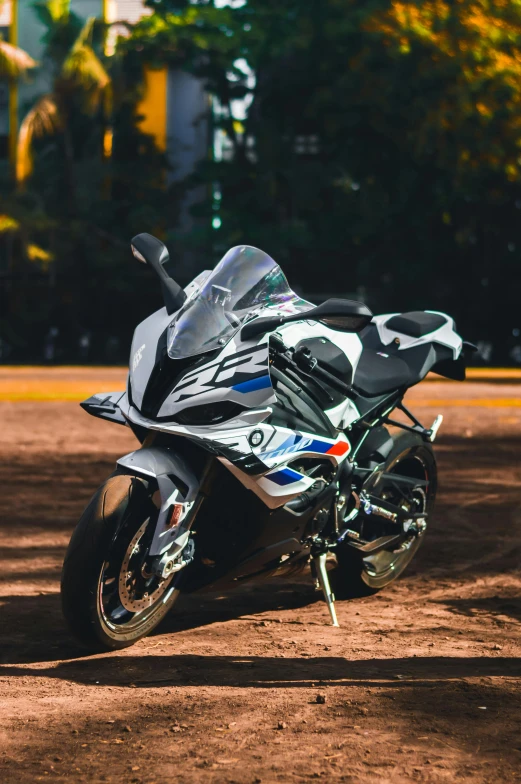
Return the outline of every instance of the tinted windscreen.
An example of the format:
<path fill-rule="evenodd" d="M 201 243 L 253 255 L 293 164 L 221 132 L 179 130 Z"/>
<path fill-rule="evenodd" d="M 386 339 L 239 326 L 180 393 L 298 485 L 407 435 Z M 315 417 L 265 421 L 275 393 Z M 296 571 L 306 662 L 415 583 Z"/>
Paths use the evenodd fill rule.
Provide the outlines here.
<path fill-rule="evenodd" d="M 194 298 L 186 302 L 168 329 L 168 354 L 173 359 L 180 359 L 212 350 L 226 344 L 248 316 L 262 308 L 298 299 L 290 288 L 282 271 L 275 261 L 262 251 L 249 246 L 239 246 L 229 250 L 206 280 Z"/>

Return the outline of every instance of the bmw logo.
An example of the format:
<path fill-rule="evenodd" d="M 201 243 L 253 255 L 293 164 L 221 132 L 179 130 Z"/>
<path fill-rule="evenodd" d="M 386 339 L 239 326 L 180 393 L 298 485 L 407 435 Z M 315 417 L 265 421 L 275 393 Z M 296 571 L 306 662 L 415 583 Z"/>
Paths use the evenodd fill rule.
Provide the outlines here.
<path fill-rule="evenodd" d="M 252 447 L 257 447 L 261 445 L 265 436 L 261 430 L 254 430 L 250 435 L 248 440 Z"/>

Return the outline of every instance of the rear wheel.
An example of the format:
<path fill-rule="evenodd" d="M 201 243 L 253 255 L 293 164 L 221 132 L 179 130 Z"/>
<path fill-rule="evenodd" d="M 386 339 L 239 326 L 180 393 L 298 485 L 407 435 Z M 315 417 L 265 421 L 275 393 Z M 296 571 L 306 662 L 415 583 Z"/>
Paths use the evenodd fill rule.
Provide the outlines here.
<path fill-rule="evenodd" d="M 416 434 L 404 432 L 394 437 L 394 446 L 385 462 L 378 472 L 369 477 L 363 489 L 367 492 L 413 513 L 430 513 L 433 507 L 437 488 L 437 475 L 436 462 L 432 447 Z M 422 543 L 425 531 L 418 534 L 413 534 L 394 550 L 383 550 L 375 554 L 364 557 L 347 542 L 343 542 L 336 550 L 337 566 L 331 576 L 337 598 L 352 598 L 372 594 L 394 582 L 403 572 L 415 555 Z M 372 516 L 363 522 L 362 539 L 370 541 L 393 532 L 392 525 L 381 518 Z M 413 482 L 401 483 L 393 481 L 393 477 L 403 477 Z"/>
<path fill-rule="evenodd" d="M 63 612 L 70 629 L 78 640 L 92 650 L 113 650 L 129 646 L 150 632 L 164 617 L 176 599 L 175 573 L 163 579 L 147 572 L 144 564 L 151 542 L 158 511 L 150 496 L 153 491 L 147 482 L 137 477 L 117 474 L 109 478 L 99 489 L 85 510 L 72 536 L 63 566 L 61 588 Z"/>

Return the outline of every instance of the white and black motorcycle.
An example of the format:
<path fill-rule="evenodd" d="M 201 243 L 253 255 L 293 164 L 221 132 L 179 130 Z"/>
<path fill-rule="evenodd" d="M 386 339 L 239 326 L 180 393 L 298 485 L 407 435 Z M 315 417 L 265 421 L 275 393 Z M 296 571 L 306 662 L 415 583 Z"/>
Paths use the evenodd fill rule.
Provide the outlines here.
<path fill-rule="evenodd" d="M 142 447 L 118 460 L 116 470 L 96 492 L 73 533 L 62 571 L 62 600 L 65 617 L 75 637 L 95 650 L 127 647 L 151 631 L 169 611 L 179 593 L 234 585 L 260 575 L 288 574 L 309 564 L 328 605 L 332 623 L 337 625 L 333 592 L 344 598 L 371 593 L 393 582 L 410 562 L 424 537 L 436 492 L 436 463 L 431 445 L 442 419 L 439 415 L 427 429 L 403 406 L 404 393 L 432 371 L 459 381 L 465 379 L 464 346 L 449 315 L 429 311 L 375 316 L 361 303 L 333 298 L 316 307 L 295 295 L 280 268 L 266 253 L 250 246 L 233 247 L 213 270 L 203 272 L 183 290 L 169 277 L 163 265 L 169 259 L 165 245 L 151 235 L 141 234 L 132 240 L 133 255 L 150 266 L 160 278 L 165 306 L 138 325 L 133 338 L 127 392 L 98 393 L 81 404 L 90 414 L 131 428 Z M 400 422 L 390 418 L 395 409 L 406 415 Z"/>

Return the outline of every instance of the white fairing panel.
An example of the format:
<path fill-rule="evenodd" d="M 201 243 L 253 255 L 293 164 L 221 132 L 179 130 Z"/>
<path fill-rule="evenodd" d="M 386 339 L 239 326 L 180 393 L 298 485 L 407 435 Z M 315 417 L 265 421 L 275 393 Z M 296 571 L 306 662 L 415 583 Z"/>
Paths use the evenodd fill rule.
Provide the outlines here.
<path fill-rule="evenodd" d="M 163 403 L 158 414 L 159 418 L 173 416 L 178 412 L 186 410 L 190 407 L 223 401 L 234 402 L 249 408 L 256 408 L 274 402 L 275 398 L 269 374 L 269 355 L 268 340 L 266 336 L 259 344 L 254 341 L 242 342 L 237 334 L 223 349 L 219 356 L 189 372 L 179 381 Z"/>
<path fill-rule="evenodd" d="M 242 341 L 238 332 L 217 357 L 200 366 L 182 378 L 164 402 L 158 414 L 161 418 L 171 416 L 194 405 L 201 405 L 223 401 L 231 401 L 250 408 L 268 405 L 276 400 L 269 375 L 269 363 L 268 336 L 264 336 L 260 341 Z M 313 322 L 302 321 L 283 327 L 279 332 L 287 346 L 294 347 L 302 338 L 323 337 L 336 345 L 344 352 L 355 370 L 362 349 L 361 342 L 357 335 L 338 332 Z M 344 420 L 353 421 L 358 413 L 350 401 L 346 401 L 339 412 L 335 412 L 335 426 L 340 425 Z"/>
<path fill-rule="evenodd" d="M 184 374 L 164 401 L 158 413 L 161 422 L 144 417 L 136 408 L 141 406 L 145 389 L 155 363 L 158 340 L 173 318 L 162 309 L 140 324 L 136 330 L 132 346 L 130 376 L 134 406 L 130 405 L 127 395 L 120 402 L 121 411 L 133 423 L 149 429 L 188 436 L 210 449 L 213 441 L 225 455 L 218 458 L 271 508 L 281 506 L 313 485 L 315 480 L 287 465 L 299 457 L 322 457 L 338 465 L 347 458 L 351 447 L 345 435 L 341 431 L 336 438 L 328 438 L 264 423 L 272 412 L 270 406 L 276 399 L 269 373 L 269 335 L 250 341 L 241 341 L 239 330 L 219 354 Z M 343 351 L 355 371 L 362 349 L 361 342 L 357 335 L 333 330 L 317 323 L 304 320 L 283 326 L 278 332 L 288 347 L 295 347 L 302 339 L 325 338 Z M 234 419 L 216 426 L 183 426 L 173 421 L 177 413 L 190 408 L 220 401 L 238 402 L 245 409 Z M 351 401 L 347 400 L 326 412 L 332 424 L 340 430 L 360 417 L 356 407 Z M 278 312 L 283 313 L 299 311 L 295 303 L 285 303 Z M 243 464 L 245 460 L 252 462 L 246 471 Z M 192 292 L 188 286 L 187 294 L 193 296 L 196 290 L 195 285 Z"/>
<path fill-rule="evenodd" d="M 447 321 L 442 326 L 423 336 L 418 338 L 400 333 L 393 329 L 389 329 L 386 325 L 389 319 L 399 314 L 397 313 L 385 314 L 373 317 L 372 321 L 377 327 L 380 340 L 384 345 L 388 345 L 398 338 L 400 339 L 399 351 L 429 343 L 437 343 L 452 349 L 454 359 L 458 358 L 461 352 L 462 346 L 462 340 L 455 330 L 454 320 L 446 314 L 435 311 L 424 311 L 444 317 Z"/>
<path fill-rule="evenodd" d="M 172 320 L 173 316 L 167 313 L 166 308 L 162 308 L 154 313 L 138 325 L 134 333 L 131 349 L 129 373 L 133 400 L 138 409 L 142 405 L 144 393 L 152 371 L 156 362 L 156 352 L 160 337 Z"/>
<path fill-rule="evenodd" d="M 277 331 L 281 336 L 288 347 L 295 347 L 301 340 L 313 338 L 323 338 L 337 346 L 346 356 L 352 367 L 354 375 L 362 350 L 362 343 L 357 334 L 338 331 L 331 329 L 320 323 L 308 321 L 289 323 Z M 335 428 L 344 429 L 361 417 L 354 403 L 347 398 L 342 403 L 324 412 Z"/>
<path fill-rule="evenodd" d="M 354 371 L 358 363 L 362 349 L 362 344 L 357 334 L 338 331 L 329 328 L 324 325 L 317 322 L 307 321 L 302 321 L 289 323 L 278 329 L 277 333 L 281 335 L 286 345 L 290 347 L 295 347 L 302 339 L 317 338 L 324 338 L 340 348 L 346 355 L 352 366 Z"/>
<path fill-rule="evenodd" d="M 354 402 L 348 399 L 347 399 L 336 406 L 332 408 L 328 409 L 324 412 L 335 428 L 342 429 L 346 429 L 360 418 L 360 413 Z"/>
<path fill-rule="evenodd" d="M 186 436 L 212 451 L 214 442 L 222 456 L 218 459 L 232 471 L 244 485 L 251 489 L 271 508 L 276 508 L 310 487 L 315 481 L 287 465 L 299 457 L 323 457 L 337 466 L 349 456 L 351 446 L 344 433 L 339 433 L 336 438 L 328 438 L 269 424 L 263 422 L 271 413 L 271 408 L 243 413 L 236 419 L 219 426 L 186 426 L 175 423 L 159 422 L 145 418 L 130 405 L 126 394 L 119 404 L 124 416 L 134 424 L 153 430 Z"/>
<path fill-rule="evenodd" d="M 160 337 L 175 317 L 175 314 L 168 314 L 165 307 L 155 312 L 136 327 L 133 337 L 131 348 L 129 374 L 133 400 L 138 409 L 142 405 L 144 393 L 152 371 L 156 362 L 156 353 Z M 210 271 L 202 271 L 184 290 L 188 300 L 195 296 L 206 279 L 210 275 Z"/>

